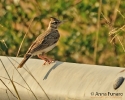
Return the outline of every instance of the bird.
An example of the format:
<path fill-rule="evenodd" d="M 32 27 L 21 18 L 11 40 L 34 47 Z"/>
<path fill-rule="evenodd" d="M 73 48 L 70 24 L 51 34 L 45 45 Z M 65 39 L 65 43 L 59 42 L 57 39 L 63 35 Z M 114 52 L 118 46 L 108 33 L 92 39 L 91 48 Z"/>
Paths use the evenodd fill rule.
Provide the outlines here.
<path fill-rule="evenodd" d="M 45 32 L 39 35 L 36 39 L 31 45 L 24 56 L 23 60 L 21 62 L 18 66 L 17 68 L 22 68 L 23 66 L 30 57 L 35 56 L 37 55 L 38 57 L 39 58 L 45 61 L 43 65 L 46 65 L 46 63 L 50 63 L 49 64 L 54 61 L 55 60 L 53 60 L 50 58 L 46 56 L 45 57 L 45 53 L 46 53 L 53 49 L 56 45 L 60 37 L 60 34 L 58 30 L 58 26 L 64 21 L 62 21 L 54 17 L 50 17 L 50 21 L 48 27 Z"/>

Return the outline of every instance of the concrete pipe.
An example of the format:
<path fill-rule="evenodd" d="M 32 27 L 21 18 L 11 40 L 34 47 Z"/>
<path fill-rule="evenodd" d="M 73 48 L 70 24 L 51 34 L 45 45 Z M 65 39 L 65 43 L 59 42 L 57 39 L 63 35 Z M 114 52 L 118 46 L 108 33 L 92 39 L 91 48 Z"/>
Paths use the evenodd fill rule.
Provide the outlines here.
<path fill-rule="evenodd" d="M 51 65 L 43 65 L 44 61 L 36 59 L 30 59 L 28 60 L 23 68 L 18 69 L 14 68 L 17 67 L 19 62 L 23 59 L 21 58 L 0 56 L 0 61 L 1 59 L 0 66 L 0 100 L 18 100 L 16 99 L 23 100 L 125 100 L 125 84 L 124 80 L 125 72 L 124 68 L 103 66 L 93 65 L 91 65 L 74 63 L 62 62 L 57 61 L 54 63 L 49 64 Z"/>

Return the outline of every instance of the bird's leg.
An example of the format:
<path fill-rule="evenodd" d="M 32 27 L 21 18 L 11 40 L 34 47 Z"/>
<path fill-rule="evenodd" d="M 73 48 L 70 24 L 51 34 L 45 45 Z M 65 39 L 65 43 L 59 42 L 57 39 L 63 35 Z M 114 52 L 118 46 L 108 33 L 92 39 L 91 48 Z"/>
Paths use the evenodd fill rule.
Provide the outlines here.
<path fill-rule="evenodd" d="M 48 62 L 48 58 L 47 60 L 43 55 L 39 54 L 38 56 L 37 54 L 38 58 L 39 58 L 46 61 L 45 62 L 43 65 L 47 64 L 45 63 Z"/>
<path fill-rule="evenodd" d="M 36 56 L 39 56 L 37 57 L 43 60 L 45 60 L 43 56 L 40 54 Z"/>
<path fill-rule="evenodd" d="M 49 64 L 53 62 L 54 62 L 54 60 L 46 56 L 44 56 L 45 62 L 46 60 L 45 65 L 48 61 Z"/>
<path fill-rule="evenodd" d="M 54 62 L 54 60 L 44 55 L 37 55 L 38 57 L 39 58 L 46 61 L 45 62 L 43 65 L 47 65 L 45 64 L 48 63 L 50 64 L 53 60 Z"/>

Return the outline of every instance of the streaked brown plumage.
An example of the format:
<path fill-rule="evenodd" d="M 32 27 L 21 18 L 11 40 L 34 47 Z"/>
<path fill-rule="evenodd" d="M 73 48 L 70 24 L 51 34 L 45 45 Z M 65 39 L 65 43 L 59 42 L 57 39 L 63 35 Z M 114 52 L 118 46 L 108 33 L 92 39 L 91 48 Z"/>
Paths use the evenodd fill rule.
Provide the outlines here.
<path fill-rule="evenodd" d="M 29 48 L 27 52 L 24 56 L 24 58 L 20 64 L 19 64 L 18 68 L 24 67 L 23 66 L 28 59 L 33 56 L 36 55 L 40 58 L 46 61 L 44 64 L 47 62 L 50 63 L 53 61 L 47 57 L 44 56 L 44 53 L 46 53 L 51 50 L 55 47 L 57 42 L 59 39 L 60 35 L 57 29 L 58 27 L 58 26 L 63 22 L 53 17 L 51 17 L 51 20 L 47 29 L 44 33 L 39 35 Z"/>

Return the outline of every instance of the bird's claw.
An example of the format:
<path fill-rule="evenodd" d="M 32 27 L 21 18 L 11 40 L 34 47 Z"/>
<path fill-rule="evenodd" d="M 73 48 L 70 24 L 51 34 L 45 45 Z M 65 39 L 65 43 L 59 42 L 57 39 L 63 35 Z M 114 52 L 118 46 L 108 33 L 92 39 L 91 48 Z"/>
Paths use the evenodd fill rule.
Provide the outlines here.
<path fill-rule="evenodd" d="M 51 59 L 45 59 L 45 61 L 43 65 L 46 65 L 47 63 L 50 64 L 53 62 L 55 62 L 55 60 Z"/>

